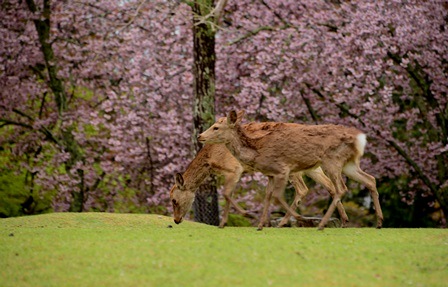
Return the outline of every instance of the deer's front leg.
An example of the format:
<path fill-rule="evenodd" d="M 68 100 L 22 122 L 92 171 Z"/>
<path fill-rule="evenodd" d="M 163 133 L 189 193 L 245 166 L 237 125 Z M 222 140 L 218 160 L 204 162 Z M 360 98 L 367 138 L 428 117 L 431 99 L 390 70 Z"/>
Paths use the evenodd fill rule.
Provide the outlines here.
<path fill-rule="evenodd" d="M 233 174 L 224 174 L 225 178 L 224 192 L 223 193 L 225 200 L 225 204 L 221 221 L 219 227 L 222 228 L 227 224 L 230 207 L 230 203 L 231 204 L 237 209 L 237 211 L 244 215 L 247 213 L 244 209 L 239 206 L 233 199 L 233 194 L 236 187 L 238 181 L 239 181 L 241 173 L 240 174 L 236 174 L 232 173 Z"/>
<path fill-rule="evenodd" d="M 324 174 L 323 170 L 319 167 L 313 170 L 306 171 L 306 175 L 307 175 L 317 183 L 319 183 L 325 188 L 328 190 L 332 198 L 336 198 L 336 190 L 331 180 Z M 338 201 L 337 206 L 338 211 L 341 217 L 342 223 L 342 227 L 345 227 L 349 219 L 343 206 L 341 201 Z M 340 195 L 341 199 L 342 195 Z"/>
<path fill-rule="evenodd" d="M 280 174 L 282 175 L 273 176 L 273 191 L 274 189 L 273 196 L 287 212 L 293 216 L 298 220 L 303 220 L 303 217 L 300 215 L 288 205 L 284 199 L 284 191 L 286 186 L 287 180 L 287 175 Z"/>
<path fill-rule="evenodd" d="M 304 196 L 305 197 L 308 192 L 308 189 L 304 181 L 303 182 L 303 177 L 302 172 L 296 172 L 298 173 L 290 174 L 289 180 L 293 185 L 295 189 L 295 197 L 290 207 L 292 210 L 296 210 L 296 209 Z M 291 217 L 291 213 L 287 212 L 277 227 L 281 227 L 285 226 L 288 222 L 290 217 Z"/>
<path fill-rule="evenodd" d="M 330 167 L 331 168 L 327 168 L 327 173 L 333 184 L 336 189 L 336 193 L 334 197 L 333 196 L 333 200 L 318 226 L 318 230 L 323 230 L 338 204 L 340 204 L 341 200 L 341 196 L 344 194 L 347 189 L 347 188 L 343 180 L 342 175 L 338 170 L 333 169 Z"/>

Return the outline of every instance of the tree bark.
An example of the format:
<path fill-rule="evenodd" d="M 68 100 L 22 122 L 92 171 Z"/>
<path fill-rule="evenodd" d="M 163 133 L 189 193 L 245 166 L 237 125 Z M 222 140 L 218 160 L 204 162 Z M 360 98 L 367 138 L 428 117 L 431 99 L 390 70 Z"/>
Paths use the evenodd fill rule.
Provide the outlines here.
<path fill-rule="evenodd" d="M 194 97 L 193 114 L 194 128 L 192 141 L 195 153 L 203 147 L 197 140 L 198 135 L 212 125 L 215 120 L 215 37 L 213 9 L 213 0 L 198 0 L 192 3 L 193 19 L 194 62 L 193 66 L 194 80 Z M 216 180 L 213 176 L 211 179 L 201 186 L 197 192 L 193 206 L 194 216 L 196 221 L 212 225 L 219 225 L 219 217 L 218 198 L 216 184 Z"/>
<path fill-rule="evenodd" d="M 67 108 L 67 97 L 63 80 L 57 76 L 58 67 L 56 63 L 55 55 L 50 40 L 51 14 L 51 0 L 44 0 L 41 9 L 43 18 L 33 20 L 38 37 L 40 46 L 45 62 L 48 74 L 48 85 L 54 96 L 58 114 L 59 122 L 62 121 L 62 117 Z M 70 130 L 61 127 L 59 138 L 54 137 L 49 130 L 44 127 L 40 129 L 44 131 L 47 137 L 60 145 L 66 152 L 70 153 L 71 157 L 65 164 L 66 171 L 70 174 L 70 169 L 77 161 L 84 160 L 78 144 L 74 138 Z M 85 186 L 84 185 L 84 175 L 83 170 L 78 169 L 77 174 L 80 178 L 79 191 L 72 191 L 73 200 L 70 207 L 70 211 L 83 212 Z M 35 13 L 39 10 L 34 0 L 26 0 L 28 8 L 31 12 Z M 56 126 L 62 126 L 60 124 Z"/>

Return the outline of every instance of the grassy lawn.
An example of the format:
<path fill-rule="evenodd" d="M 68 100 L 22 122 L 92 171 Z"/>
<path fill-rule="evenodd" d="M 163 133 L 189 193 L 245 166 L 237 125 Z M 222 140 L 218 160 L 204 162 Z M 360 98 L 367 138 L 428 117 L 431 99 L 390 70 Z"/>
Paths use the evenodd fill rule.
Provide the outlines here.
<path fill-rule="evenodd" d="M 36 216 L 4 219 L 0 219 L 0 286 L 204 286 L 448 286 L 448 229 L 420 229 L 328 228 L 322 232 L 312 228 L 266 228 L 261 232 L 252 227 L 237 227 L 221 229 L 188 221 L 176 226 L 170 217 L 154 215 L 91 213 L 56 213 Z"/>

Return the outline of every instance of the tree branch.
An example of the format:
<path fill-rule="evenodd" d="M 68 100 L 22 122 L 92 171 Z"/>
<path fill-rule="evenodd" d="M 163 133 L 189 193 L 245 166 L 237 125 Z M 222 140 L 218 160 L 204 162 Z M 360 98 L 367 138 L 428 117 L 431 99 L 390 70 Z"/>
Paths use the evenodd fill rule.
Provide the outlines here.
<path fill-rule="evenodd" d="M 140 10 L 142 6 L 146 1 L 147 0 L 143 0 L 138 6 L 135 13 L 127 23 L 119 29 L 116 31 L 119 32 L 130 26 L 135 20 L 138 15 Z"/>
<path fill-rule="evenodd" d="M 207 14 L 205 15 L 200 15 L 196 12 L 194 16 L 195 21 L 194 25 L 197 26 L 203 24 L 210 24 L 211 26 L 212 31 L 216 31 L 219 27 L 220 21 L 224 12 L 224 8 L 227 3 L 228 0 L 219 0 L 215 7 Z"/>
<path fill-rule="evenodd" d="M 4 122 L 1 124 L 0 123 L 0 128 L 10 125 L 12 125 L 24 127 L 29 129 L 33 129 L 33 127 L 31 125 L 19 122 L 14 121 L 1 118 L 0 117 L 0 122 Z"/>
<path fill-rule="evenodd" d="M 42 133 L 51 141 L 61 147 L 63 147 L 63 146 L 55 136 L 47 128 L 42 126 L 38 129 L 37 130 Z M 2 127 L 6 125 L 15 125 L 24 127 L 33 130 L 35 130 L 33 126 L 32 125 L 8 120 L 4 119 L 0 119 L 0 120 L 8 124 L 1 125 L 0 127 Z M 34 118 L 19 110 L 15 108 L 14 107 L 13 112 L 24 117 L 28 119 L 29 121 L 34 122 L 35 120 Z"/>
<path fill-rule="evenodd" d="M 336 103 L 333 98 L 331 98 L 328 100 L 332 103 L 337 107 L 343 112 L 353 118 L 359 121 L 362 126 L 365 127 L 366 125 L 363 121 L 361 117 L 351 112 L 350 111 L 348 107 L 340 103 Z M 311 85 L 307 83 L 304 84 L 308 87 L 306 88 L 308 88 L 322 99 L 325 99 L 325 97 L 320 91 L 315 88 L 311 87 Z"/>
<path fill-rule="evenodd" d="M 406 161 L 417 173 L 421 179 L 430 189 L 434 194 L 437 194 L 437 189 L 436 185 L 431 182 L 429 178 L 425 175 L 423 171 L 420 167 L 395 141 L 391 140 L 385 139 Z M 379 132 L 380 131 L 376 131 L 377 135 L 381 136 Z"/>
<path fill-rule="evenodd" d="M 234 40 L 230 41 L 227 45 L 232 45 L 244 40 L 252 36 L 254 36 L 261 32 L 262 31 L 272 31 L 285 29 L 286 27 L 275 28 L 270 26 L 263 26 L 252 30 L 245 34 L 241 36 Z"/>
<path fill-rule="evenodd" d="M 42 18 L 37 19 L 33 20 L 38 37 L 41 48 L 46 65 L 49 78 L 49 86 L 53 93 L 54 94 L 59 114 L 60 115 L 65 111 L 67 107 L 66 96 L 62 80 L 58 78 L 57 73 L 57 67 L 55 63 L 55 59 L 54 52 L 51 46 L 50 39 L 50 19 L 51 11 L 50 0 L 43 0 L 43 7 Z M 35 2 L 32 0 L 26 0 L 28 7 L 31 12 L 36 13 L 37 9 Z"/>
<path fill-rule="evenodd" d="M 228 0 L 219 0 L 215 7 L 214 12 L 215 16 L 214 17 L 215 23 L 218 27 L 219 25 L 221 20 L 224 13 L 224 8 L 226 5 Z"/>
<path fill-rule="evenodd" d="M 277 20 L 278 19 L 286 26 L 290 26 L 290 24 L 279 15 L 281 14 L 279 14 L 275 11 L 263 0 L 261 0 L 261 3 L 276 16 Z"/>
<path fill-rule="evenodd" d="M 314 109 L 313 109 L 312 105 L 310 101 L 307 97 L 306 98 L 301 90 L 300 94 L 305 103 L 310 114 L 312 118 L 316 125 L 317 123 L 318 125 L 318 116 Z"/>

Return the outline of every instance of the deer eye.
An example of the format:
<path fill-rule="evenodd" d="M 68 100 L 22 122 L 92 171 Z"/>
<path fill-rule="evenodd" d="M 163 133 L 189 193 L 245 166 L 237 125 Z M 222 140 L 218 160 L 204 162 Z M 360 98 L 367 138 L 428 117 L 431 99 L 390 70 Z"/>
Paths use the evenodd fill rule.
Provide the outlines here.
<path fill-rule="evenodd" d="M 218 127 L 214 127 L 213 130 L 218 130 L 219 128 Z"/>

